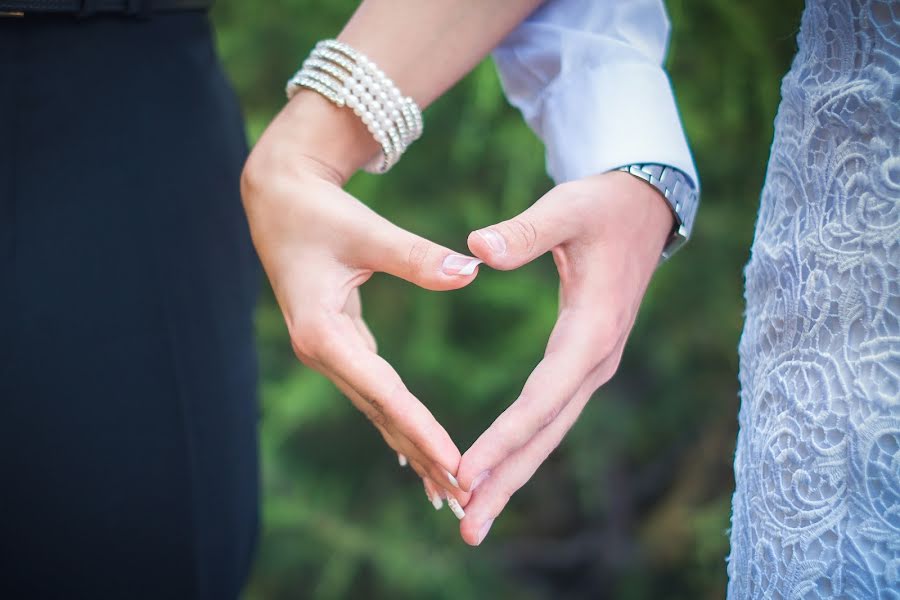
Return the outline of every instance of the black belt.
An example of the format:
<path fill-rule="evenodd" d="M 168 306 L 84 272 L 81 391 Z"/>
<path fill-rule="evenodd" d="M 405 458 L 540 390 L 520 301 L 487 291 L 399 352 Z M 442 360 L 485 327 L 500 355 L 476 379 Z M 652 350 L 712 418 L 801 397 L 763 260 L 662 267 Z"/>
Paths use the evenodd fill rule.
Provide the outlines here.
<path fill-rule="evenodd" d="M 114 13 L 134 15 L 144 15 L 150 12 L 164 12 L 207 9 L 212 5 L 212 0 L 0 0 L 0 17 L 7 16 L 22 16 L 30 14 L 67 13 L 85 16 L 96 13 Z"/>

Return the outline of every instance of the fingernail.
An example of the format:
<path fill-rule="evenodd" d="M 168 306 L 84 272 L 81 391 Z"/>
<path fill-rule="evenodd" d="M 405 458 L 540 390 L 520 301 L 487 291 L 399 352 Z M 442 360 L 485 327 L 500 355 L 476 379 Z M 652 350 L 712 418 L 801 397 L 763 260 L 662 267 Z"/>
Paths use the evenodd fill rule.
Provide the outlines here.
<path fill-rule="evenodd" d="M 405 467 L 408 465 L 408 461 L 406 457 L 401 453 L 397 453 L 398 458 L 398 462 L 401 467 Z"/>
<path fill-rule="evenodd" d="M 482 237 L 491 249 L 494 254 L 499 255 L 506 253 L 506 242 L 502 235 L 491 229 L 483 229 L 477 231 L 477 234 Z"/>
<path fill-rule="evenodd" d="M 484 482 L 484 481 L 490 474 L 489 470 L 485 470 L 480 473 L 473 481 L 470 488 L 470 492 L 474 492 L 479 485 Z"/>
<path fill-rule="evenodd" d="M 465 516 L 465 512 L 458 502 L 453 496 L 447 498 L 447 503 L 449 507 L 455 516 L 461 521 Z"/>
<path fill-rule="evenodd" d="M 458 489 L 461 489 L 459 484 L 457 480 L 453 475 L 446 471 L 445 472 L 448 480 L 450 484 L 454 487 Z"/>
<path fill-rule="evenodd" d="M 437 493 L 433 496 L 429 495 L 427 491 L 426 494 L 429 498 L 429 500 L 435 509 L 436 510 L 440 510 L 443 506 L 443 502 L 440 496 Z"/>
<path fill-rule="evenodd" d="M 484 523 L 481 528 L 479 532 L 478 544 L 480 545 L 485 538 L 491 528 L 494 520 L 490 519 Z"/>
<path fill-rule="evenodd" d="M 473 274 L 476 267 L 483 262 L 479 259 L 462 255 L 454 254 L 450 254 L 444 260 L 442 266 L 442 273 L 449 275 L 467 276 Z"/>

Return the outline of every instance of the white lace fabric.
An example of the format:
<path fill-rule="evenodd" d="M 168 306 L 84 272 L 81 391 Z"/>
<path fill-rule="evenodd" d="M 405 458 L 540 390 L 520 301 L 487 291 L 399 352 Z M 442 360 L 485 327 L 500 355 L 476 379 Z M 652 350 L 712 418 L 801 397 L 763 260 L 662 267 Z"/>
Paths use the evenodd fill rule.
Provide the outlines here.
<path fill-rule="evenodd" d="M 746 269 L 746 323 L 740 346 L 742 399 L 735 465 L 736 487 L 733 505 L 728 595 L 732 599 L 900 599 L 900 3 L 896 0 L 808 0 L 798 38 L 799 51 L 785 80 L 751 259 Z"/>

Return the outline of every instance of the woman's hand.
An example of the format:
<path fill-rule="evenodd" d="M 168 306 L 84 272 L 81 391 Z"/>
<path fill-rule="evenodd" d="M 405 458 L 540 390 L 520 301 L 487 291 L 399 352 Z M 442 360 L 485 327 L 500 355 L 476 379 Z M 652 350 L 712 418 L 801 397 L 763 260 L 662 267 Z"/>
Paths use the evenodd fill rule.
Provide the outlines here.
<path fill-rule="evenodd" d="M 502 413 L 463 456 L 458 475 L 460 486 L 473 494 L 460 527 L 465 542 L 479 545 L 513 493 L 525 484 L 568 432 L 594 391 L 610 379 L 616 371 L 640 303 L 673 225 L 673 216 L 664 198 L 650 185 L 626 173 L 615 172 L 557 186 L 519 216 L 469 235 L 469 249 L 492 268 L 506 270 L 518 268 L 548 251 L 552 252 L 561 280 L 559 317 L 548 342 L 544 358 L 531 374 L 517 400 Z"/>
<path fill-rule="evenodd" d="M 380 149 L 359 119 L 349 110 L 337 108 L 313 92 L 301 91 L 287 104 L 256 145 L 242 176 L 242 193 L 254 242 L 286 320 L 296 353 L 302 361 L 327 375 L 375 423 L 389 444 L 407 458 L 424 480 L 429 498 L 438 508 L 440 488 L 452 492 L 463 505 L 468 496 L 453 485 L 460 453 L 429 411 L 406 389 L 396 372 L 375 353 L 374 340 L 362 320 L 357 288 L 376 271 L 388 272 L 431 290 L 450 290 L 469 284 L 479 263 L 397 228 L 340 190 L 344 182 Z M 415 99 L 423 109 L 478 62 L 539 4 L 540 0 L 511 0 L 498 4 L 476 0 L 443 0 L 425 3 L 414 0 L 364 0 L 338 38 L 374 60 L 405 94 Z M 459 516 L 460 507 L 450 504 Z"/>
<path fill-rule="evenodd" d="M 305 364 L 326 375 L 373 422 L 391 448 L 406 458 L 427 484 L 430 498 L 444 489 L 464 504 L 469 496 L 453 485 L 461 454 L 443 427 L 407 388 L 393 368 L 377 354 L 375 340 L 363 320 L 358 288 L 377 271 L 397 276 L 426 289 L 440 291 L 461 288 L 474 280 L 480 260 L 454 252 L 395 226 L 341 189 L 344 180 L 376 150 L 366 130 L 359 131 L 351 112 L 348 117 L 315 95 L 300 93 L 261 137 L 246 165 L 242 181 L 242 193 L 253 239 L 286 321 L 296 356 Z M 323 119 L 332 126 L 322 128 Z"/>

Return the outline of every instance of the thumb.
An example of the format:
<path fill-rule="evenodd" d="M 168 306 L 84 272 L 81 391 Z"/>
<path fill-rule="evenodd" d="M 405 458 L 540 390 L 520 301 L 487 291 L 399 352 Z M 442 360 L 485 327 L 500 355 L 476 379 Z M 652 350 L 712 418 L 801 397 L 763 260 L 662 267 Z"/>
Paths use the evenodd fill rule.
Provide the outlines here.
<path fill-rule="evenodd" d="M 566 197 L 551 190 L 521 214 L 510 219 L 470 233 L 467 242 L 472 253 L 493 268 L 501 270 L 511 270 L 524 265 L 570 239 L 577 233 L 580 223 L 578 213 Z"/>
<path fill-rule="evenodd" d="M 362 265 L 374 271 L 384 272 L 406 280 L 425 289 L 440 291 L 456 289 L 463 287 L 472 281 L 477 274 L 477 267 L 483 261 L 471 256 L 460 254 L 388 222 L 383 220 L 380 226 L 369 232 L 370 244 L 365 252 L 368 256 L 361 261 Z"/>

